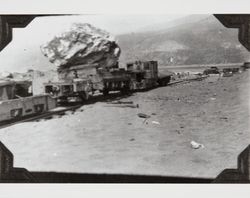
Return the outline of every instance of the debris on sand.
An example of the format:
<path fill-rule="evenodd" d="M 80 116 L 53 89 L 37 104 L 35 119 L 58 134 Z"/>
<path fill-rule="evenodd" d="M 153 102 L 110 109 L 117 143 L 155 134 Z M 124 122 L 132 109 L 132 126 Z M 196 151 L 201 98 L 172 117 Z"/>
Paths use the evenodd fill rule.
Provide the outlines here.
<path fill-rule="evenodd" d="M 226 117 L 221 117 L 218 119 L 223 120 L 227 122 L 228 122 L 228 118 Z"/>
<path fill-rule="evenodd" d="M 176 133 L 180 134 L 182 133 L 178 130 L 175 130 Z"/>
<path fill-rule="evenodd" d="M 137 113 L 138 117 L 143 118 L 150 118 L 152 116 L 142 113 L 138 113 L 138 115 Z"/>
<path fill-rule="evenodd" d="M 145 118 L 143 122 L 143 124 L 146 123 L 144 124 L 148 124 L 147 120 L 149 119 L 147 118 Z"/>
<path fill-rule="evenodd" d="M 81 109 L 76 109 L 76 112 L 83 112 L 85 110 L 83 109 L 79 108 Z"/>
<path fill-rule="evenodd" d="M 160 123 L 156 121 L 152 121 L 152 124 L 160 125 Z"/>
<path fill-rule="evenodd" d="M 122 104 L 119 104 L 115 105 L 107 105 L 104 107 L 114 107 L 125 108 L 129 107 L 130 108 L 139 108 L 139 104 L 133 105 L 135 104 L 124 104 L 126 105 Z"/>
<path fill-rule="evenodd" d="M 138 113 L 138 115 L 137 113 L 138 117 L 143 118 L 144 118 L 143 124 L 144 123 L 148 124 L 147 120 L 152 116 L 142 113 Z"/>
<path fill-rule="evenodd" d="M 190 143 L 192 148 L 195 149 L 204 148 L 204 145 L 194 141 L 191 141 Z"/>
<path fill-rule="evenodd" d="M 107 104 L 133 104 L 133 101 L 115 101 L 114 102 L 110 102 Z"/>
<path fill-rule="evenodd" d="M 74 111 L 70 110 L 69 110 L 65 112 L 65 115 L 70 115 L 74 114 Z"/>
<path fill-rule="evenodd" d="M 108 106 L 111 107 L 117 107 L 124 108 L 128 107 L 133 108 L 139 108 L 139 104 L 137 104 L 135 105 L 133 101 L 116 101 L 112 102 L 108 102 L 107 104 L 113 104 Z"/>

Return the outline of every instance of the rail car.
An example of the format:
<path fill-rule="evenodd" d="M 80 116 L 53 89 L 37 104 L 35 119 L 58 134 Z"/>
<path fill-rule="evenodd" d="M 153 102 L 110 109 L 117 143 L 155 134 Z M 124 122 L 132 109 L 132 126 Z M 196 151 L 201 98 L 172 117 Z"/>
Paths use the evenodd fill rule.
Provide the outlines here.
<path fill-rule="evenodd" d="M 112 71 L 109 71 L 101 69 L 97 69 L 95 76 L 91 74 L 87 77 L 77 78 L 66 78 L 57 82 L 52 82 L 44 83 L 45 93 L 49 94 L 55 98 L 56 98 L 58 102 L 85 101 L 89 99 L 89 97 L 94 95 L 96 91 L 100 92 L 104 95 L 108 95 L 110 91 L 118 91 L 125 92 L 129 90 L 130 79 L 127 73 L 124 72 L 124 70 L 112 69 Z"/>
<path fill-rule="evenodd" d="M 75 101 L 81 101 L 88 100 L 90 96 L 94 95 L 97 90 L 105 95 L 112 91 L 120 91 L 126 93 L 130 91 L 143 90 L 148 89 L 159 86 L 164 86 L 168 84 L 171 78 L 171 75 L 158 75 L 158 65 L 157 61 L 136 61 L 127 64 L 126 69 L 122 68 L 118 68 L 118 65 L 111 68 L 103 68 L 96 65 L 90 65 L 72 66 L 67 69 L 58 70 L 59 78 L 60 80 L 57 82 L 49 82 L 44 84 L 45 89 L 45 93 L 51 94 L 54 97 L 60 102 Z"/>
<path fill-rule="evenodd" d="M 148 89 L 159 86 L 165 86 L 170 82 L 171 76 L 172 75 L 166 75 L 158 72 L 158 62 L 156 61 L 136 61 L 134 62 L 127 63 L 127 72 L 129 73 L 131 81 L 131 90 L 143 90 Z"/>
<path fill-rule="evenodd" d="M 0 123 L 2 123 L 11 120 L 19 120 L 23 118 L 46 112 L 56 107 L 56 100 L 53 98 L 48 94 L 33 96 L 32 95 L 29 90 L 30 90 L 31 82 L 23 81 L 15 82 L 17 81 L 3 81 L 5 82 L 0 82 Z"/>

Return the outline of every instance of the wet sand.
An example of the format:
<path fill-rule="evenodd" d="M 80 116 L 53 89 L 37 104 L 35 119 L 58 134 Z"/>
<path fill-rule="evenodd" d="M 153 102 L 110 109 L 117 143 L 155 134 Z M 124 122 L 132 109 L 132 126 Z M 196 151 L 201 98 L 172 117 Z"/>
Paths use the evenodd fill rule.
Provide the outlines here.
<path fill-rule="evenodd" d="M 110 104 L 106 101 L 85 105 L 74 113 L 57 118 L 36 122 L 23 123 L 6 128 L 0 130 L 0 140 L 14 153 L 14 167 L 24 167 L 31 171 L 56 171 L 90 173 L 113 173 L 146 174 L 173 176 L 206 177 L 216 177 L 224 168 L 236 168 L 238 154 L 250 143 L 249 124 L 249 104 L 250 70 L 246 72 L 229 77 L 219 78 L 210 78 L 200 81 L 163 87 L 148 91 L 135 93 L 131 96 L 124 97 L 119 101 L 131 101 L 135 104 L 139 104 L 139 108 L 119 107 Z M 190 144 L 192 140 L 204 145 L 204 149 L 193 149 Z M 138 112 L 150 115 L 149 119 L 145 120 L 137 116 Z M 160 124 L 152 123 L 153 120 Z"/>

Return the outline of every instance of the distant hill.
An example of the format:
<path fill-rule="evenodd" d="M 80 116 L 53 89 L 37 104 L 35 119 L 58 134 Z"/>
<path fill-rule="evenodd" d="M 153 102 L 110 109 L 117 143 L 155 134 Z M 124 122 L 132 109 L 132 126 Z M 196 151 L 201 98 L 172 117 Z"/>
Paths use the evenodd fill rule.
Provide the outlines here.
<path fill-rule="evenodd" d="M 169 23 L 156 25 L 142 29 L 142 31 L 135 33 L 119 35 L 117 37 L 118 43 L 122 49 L 122 53 L 120 59 L 121 64 L 139 59 L 144 60 L 157 60 L 160 65 L 179 65 L 202 64 L 236 63 L 244 61 L 249 58 L 249 52 L 239 43 L 237 30 L 225 28 L 213 15 L 191 15 L 184 18 Z"/>
<path fill-rule="evenodd" d="M 249 59 L 249 52 L 239 43 L 237 30 L 225 28 L 213 15 L 190 15 L 163 23 L 157 23 L 138 29 L 134 33 L 115 35 L 121 50 L 120 64 L 123 65 L 127 62 L 138 59 L 145 60 L 157 60 L 160 65 L 212 64 L 243 62 Z M 56 67 L 45 57 L 41 54 L 40 46 L 48 41 L 48 38 L 53 37 L 53 34 L 50 35 L 50 30 L 45 29 L 44 32 L 39 32 L 35 29 L 39 24 L 35 26 L 30 25 L 13 33 L 13 40 L 0 54 L 0 72 L 25 72 L 29 69 L 45 71 L 50 70 L 56 70 Z"/>

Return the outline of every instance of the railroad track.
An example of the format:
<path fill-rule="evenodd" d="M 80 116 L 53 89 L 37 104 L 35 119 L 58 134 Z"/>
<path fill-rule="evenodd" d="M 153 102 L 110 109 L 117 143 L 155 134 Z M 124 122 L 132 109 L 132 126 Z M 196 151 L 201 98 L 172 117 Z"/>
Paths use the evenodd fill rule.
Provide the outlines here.
<path fill-rule="evenodd" d="M 69 111 L 74 111 L 82 106 L 82 104 L 77 105 L 68 107 L 63 107 L 63 109 L 60 109 L 56 110 L 56 109 L 36 115 L 32 115 L 17 119 L 4 121 L 0 122 L 0 129 L 8 127 L 19 123 L 28 122 L 34 121 L 42 119 L 51 118 L 55 115 L 64 115 L 64 112 Z"/>
<path fill-rule="evenodd" d="M 204 77 L 200 77 L 188 79 L 184 79 L 176 81 L 175 81 L 168 83 L 169 86 L 182 83 L 188 83 L 194 81 L 200 81 L 206 79 L 204 78 L 208 78 L 206 76 Z"/>

